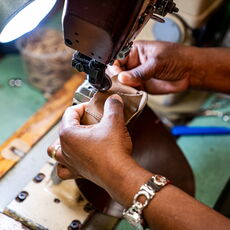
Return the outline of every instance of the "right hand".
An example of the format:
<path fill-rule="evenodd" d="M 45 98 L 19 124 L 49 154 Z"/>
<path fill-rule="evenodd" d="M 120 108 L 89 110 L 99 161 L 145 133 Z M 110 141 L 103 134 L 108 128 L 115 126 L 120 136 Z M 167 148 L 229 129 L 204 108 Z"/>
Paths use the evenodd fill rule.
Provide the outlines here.
<path fill-rule="evenodd" d="M 118 74 L 118 78 L 121 83 L 134 87 L 137 87 L 148 92 L 148 93 L 153 94 L 175 93 L 183 91 L 187 89 L 189 85 L 189 80 L 191 61 L 187 51 L 188 47 L 174 43 L 165 42 L 145 41 L 138 41 L 134 43 L 129 55 L 123 60 L 119 60 L 115 61 L 114 65 L 109 67 L 110 74 L 114 75 Z"/>

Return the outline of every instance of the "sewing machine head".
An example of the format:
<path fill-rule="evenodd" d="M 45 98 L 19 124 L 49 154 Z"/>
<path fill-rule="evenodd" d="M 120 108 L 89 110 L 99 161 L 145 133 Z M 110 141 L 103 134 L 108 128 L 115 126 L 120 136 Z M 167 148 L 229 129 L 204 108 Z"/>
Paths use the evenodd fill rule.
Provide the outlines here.
<path fill-rule="evenodd" d="M 89 83 L 98 90 L 103 91 L 108 90 L 111 86 L 110 78 L 105 73 L 106 65 L 111 64 L 117 59 L 125 58 L 128 54 L 132 46 L 132 42 L 150 18 L 163 22 L 163 19 L 162 19 L 156 15 L 164 16 L 168 13 L 179 12 L 173 0 L 133 0 L 131 4 L 129 0 L 101 0 L 100 2 L 92 0 L 66 0 L 63 15 L 63 25 L 65 41 L 66 45 L 77 51 L 73 57 L 72 64 L 78 71 L 86 73 Z"/>

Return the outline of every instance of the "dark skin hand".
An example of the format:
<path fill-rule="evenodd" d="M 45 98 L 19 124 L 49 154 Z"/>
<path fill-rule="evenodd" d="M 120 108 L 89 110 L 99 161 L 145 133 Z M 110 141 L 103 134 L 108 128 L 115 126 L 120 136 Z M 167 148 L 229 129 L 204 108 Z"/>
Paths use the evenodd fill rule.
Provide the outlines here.
<path fill-rule="evenodd" d="M 103 188 L 117 201 L 125 207 L 130 207 L 134 196 L 138 191 L 141 185 L 147 182 L 152 175 L 149 171 L 145 170 L 134 161 L 131 156 L 132 144 L 127 130 L 124 124 L 123 105 L 121 97 L 114 95 L 105 102 L 104 114 L 101 122 L 95 125 L 85 126 L 81 125 L 80 121 L 84 111 L 85 104 L 78 105 L 67 109 L 63 117 L 60 130 L 60 140 L 54 144 L 61 143 L 62 152 L 59 148 L 56 157 L 58 164 L 58 176 L 65 179 L 83 177 L 92 181 Z M 190 88 L 212 90 L 222 92 L 230 92 L 230 67 L 229 63 L 230 57 L 230 53 L 228 48 L 202 48 L 188 47 L 172 43 L 156 42 L 142 42 L 134 42 L 134 46 L 128 57 L 122 61 L 116 61 L 114 65 L 107 70 L 113 75 L 118 74 L 119 80 L 125 84 L 143 89 L 152 94 L 171 93 L 180 92 Z M 151 229 L 160 230 L 194 230 L 213 229 L 224 230 L 230 229 L 230 221 L 226 218 L 188 195 L 181 190 L 172 185 L 168 185 L 160 190 L 144 210 L 143 215 L 148 224 Z M 51 145 L 47 151 L 50 156 L 55 145 Z"/>
<path fill-rule="evenodd" d="M 119 74 L 118 77 L 122 83 L 133 87 L 138 87 L 151 94 L 160 94 L 181 92 L 189 88 L 215 91 L 219 92 L 230 93 L 230 48 L 201 48 L 186 46 L 174 43 L 164 42 L 142 41 L 134 42 L 134 44 L 130 53 L 126 59 L 117 61 L 109 69 L 110 74 L 114 75 Z"/>
<path fill-rule="evenodd" d="M 92 181 L 103 188 L 116 200 L 125 207 L 129 207 L 132 203 L 132 199 L 139 189 L 142 184 L 146 183 L 153 174 L 138 165 L 130 156 L 132 147 L 130 137 L 124 124 L 123 105 L 122 100 L 118 95 L 114 95 L 105 102 L 104 114 L 101 122 L 95 125 L 85 126 L 79 124 L 84 111 L 85 104 L 78 105 L 67 109 L 63 117 L 60 129 L 60 141 L 62 149 L 57 152 L 56 158 L 59 163 L 58 176 L 64 179 L 83 177 Z M 230 221 L 226 218 L 188 195 L 181 190 L 172 185 L 168 185 L 159 191 L 143 212 L 144 217 L 151 229 L 167 230 L 171 229 L 180 230 L 194 230 L 213 229 L 224 230 L 230 229 Z M 50 156 L 54 146 L 50 146 L 48 150 Z"/>

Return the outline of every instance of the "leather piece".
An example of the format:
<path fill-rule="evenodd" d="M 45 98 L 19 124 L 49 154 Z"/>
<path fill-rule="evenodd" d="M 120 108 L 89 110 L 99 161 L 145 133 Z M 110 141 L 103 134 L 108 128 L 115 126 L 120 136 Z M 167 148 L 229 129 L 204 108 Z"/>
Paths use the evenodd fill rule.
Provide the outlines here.
<path fill-rule="evenodd" d="M 151 109 L 146 106 L 147 97 L 145 93 L 126 86 L 120 85 L 116 85 L 116 78 L 113 82 L 114 86 L 110 91 L 95 94 L 89 103 L 81 122 L 86 125 L 98 123 L 103 113 L 103 108 L 104 102 L 108 96 L 114 93 L 120 94 L 124 100 L 125 118 L 133 143 L 133 149 L 132 156 L 141 166 L 150 171 L 165 176 L 172 181 L 172 183 L 191 195 L 194 195 L 195 187 L 194 179 L 192 171 L 186 159 L 176 143 L 174 138 L 164 126 Z M 106 191 L 89 181 L 81 178 L 76 180 L 80 190 L 85 198 L 99 211 L 105 214 L 117 217 L 121 217 L 122 215 L 123 207 L 119 204 L 110 198 Z M 117 91 L 113 91 L 114 88 Z"/>
<path fill-rule="evenodd" d="M 111 89 L 105 92 L 97 92 L 91 99 L 89 103 L 86 107 L 85 112 L 82 119 L 81 120 L 81 124 L 85 125 L 94 124 L 98 123 L 101 119 L 103 114 L 104 104 L 107 98 L 113 94 L 115 93 L 121 96 L 123 100 L 124 104 L 124 113 L 125 121 L 126 125 L 131 122 L 132 118 L 133 118 L 139 114 L 147 103 L 147 93 L 143 92 L 144 91 L 139 91 L 133 88 L 126 86 L 123 85 L 118 82 L 116 77 L 115 75 L 112 79 L 113 85 Z"/>
<path fill-rule="evenodd" d="M 82 124 L 93 124 L 97 123 L 101 120 L 103 112 L 104 104 L 106 100 L 109 96 L 113 94 L 114 93 L 109 92 L 107 93 L 97 93 L 92 99 L 87 107 L 85 111 L 85 113 L 81 121 Z M 139 111 L 139 107 L 136 105 L 139 105 L 142 98 L 142 95 L 134 95 L 131 97 L 129 97 L 119 94 L 122 98 L 124 102 L 124 114 L 126 123 L 127 125 L 133 116 L 135 114 Z"/>

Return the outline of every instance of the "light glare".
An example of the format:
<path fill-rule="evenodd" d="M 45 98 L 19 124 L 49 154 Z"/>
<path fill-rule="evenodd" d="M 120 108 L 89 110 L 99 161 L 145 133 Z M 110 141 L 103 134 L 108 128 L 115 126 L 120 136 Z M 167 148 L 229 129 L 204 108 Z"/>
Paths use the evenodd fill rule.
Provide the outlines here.
<path fill-rule="evenodd" d="M 35 0 L 30 4 L 22 10 L 5 26 L 0 35 L 0 42 L 4 43 L 9 42 L 18 38 L 24 34 L 34 29 L 42 20 L 48 14 L 55 4 L 57 0 Z"/>

